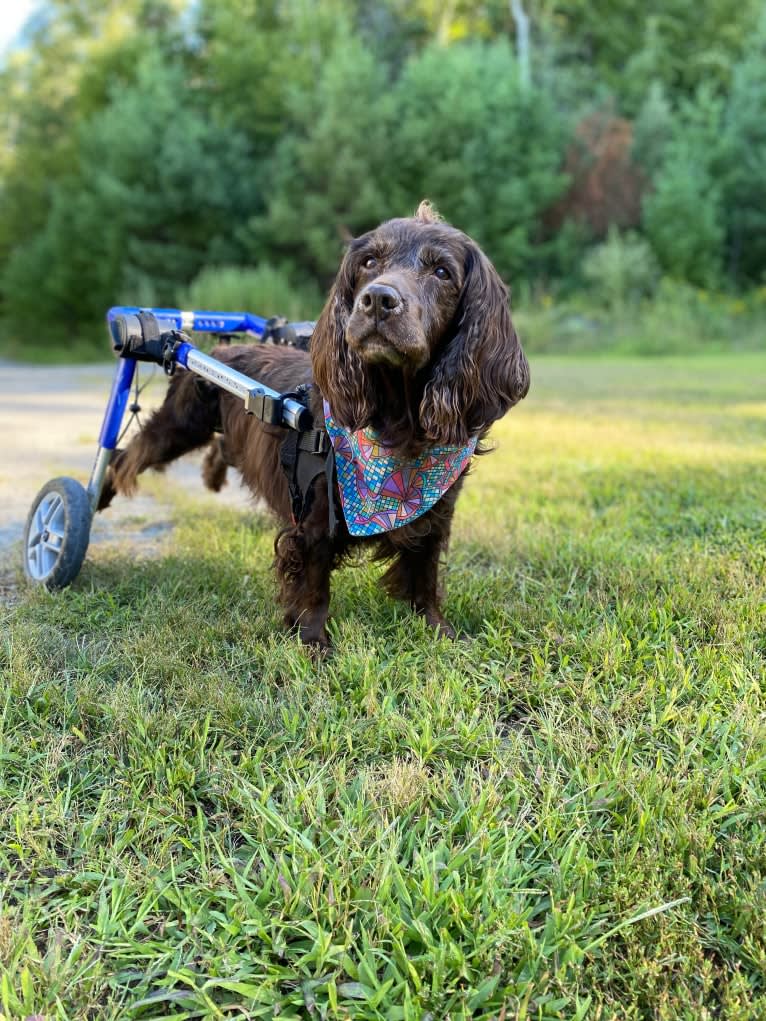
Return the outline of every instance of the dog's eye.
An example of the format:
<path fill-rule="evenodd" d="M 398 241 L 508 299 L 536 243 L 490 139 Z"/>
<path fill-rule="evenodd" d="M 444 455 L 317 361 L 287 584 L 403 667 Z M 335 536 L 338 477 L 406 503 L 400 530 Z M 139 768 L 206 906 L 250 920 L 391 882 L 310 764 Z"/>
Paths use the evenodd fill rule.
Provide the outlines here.
<path fill-rule="evenodd" d="M 446 267 L 440 265 L 436 267 L 434 271 L 434 275 L 441 280 L 451 280 L 451 275 L 449 271 Z"/>
<path fill-rule="evenodd" d="M 371 269 L 376 266 L 378 261 L 376 257 L 372 256 L 368 256 L 363 263 L 363 268 L 367 269 Z"/>

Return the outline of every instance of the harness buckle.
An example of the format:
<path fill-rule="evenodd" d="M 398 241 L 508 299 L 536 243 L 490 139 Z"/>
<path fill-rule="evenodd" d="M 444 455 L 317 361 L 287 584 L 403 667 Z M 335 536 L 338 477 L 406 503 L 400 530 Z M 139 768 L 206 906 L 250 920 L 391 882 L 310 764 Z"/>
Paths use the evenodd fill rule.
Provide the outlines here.
<path fill-rule="evenodd" d="M 311 455 L 324 456 L 329 452 L 331 445 L 330 437 L 325 430 L 314 429 L 300 433 L 299 449 Z"/>
<path fill-rule="evenodd" d="M 254 415 L 266 424 L 275 425 L 281 425 L 283 413 L 283 397 L 275 398 L 266 395 L 260 387 L 254 387 L 248 394 L 244 401 L 244 407 L 246 414 Z"/>

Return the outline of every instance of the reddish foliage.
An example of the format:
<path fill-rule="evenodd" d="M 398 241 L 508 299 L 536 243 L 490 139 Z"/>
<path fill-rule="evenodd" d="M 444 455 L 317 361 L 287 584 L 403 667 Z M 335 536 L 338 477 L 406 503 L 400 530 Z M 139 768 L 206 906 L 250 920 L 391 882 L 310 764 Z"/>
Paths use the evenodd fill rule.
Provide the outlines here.
<path fill-rule="evenodd" d="M 604 238 L 611 223 L 623 228 L 635 227 L 640 222 L 641 202 L 647 179 L 631 157 L 633 138 L 632 124 L 628 121 L 605 112 L 597 112 L 583 119 L 578 125 L 566 155 L 564 168 L 571 181 L 569 189 L 549 211 L 545 219 L 548 230 L 557 231 L 566 220 L 573 220 L 584 225 L 595 238 Z"/>

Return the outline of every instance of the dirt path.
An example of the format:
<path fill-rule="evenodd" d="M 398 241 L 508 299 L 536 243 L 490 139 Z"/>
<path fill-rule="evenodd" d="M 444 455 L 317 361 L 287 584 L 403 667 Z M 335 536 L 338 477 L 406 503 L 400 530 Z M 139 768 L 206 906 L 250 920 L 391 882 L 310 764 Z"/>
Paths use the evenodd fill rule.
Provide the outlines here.
<path fill-rule="evenodd" d="M 23 366 L 0 361 L 0 502 L 0 601 L 12 600 L 17 588 L 23 529 L 34 496 L 47 480 L 66 474 L 86 484 L 92 468 L 99 433 L 114 370 L 113 364 L 79 367 L 51 367 Z M 170 505 L 150 495 L 140 495 L 130 501 L 117 498 L 108 512 L 94 517 L 90 544 L 118 543 L 123 547 L 127 544 L 148 555 L 163 545 L 172 530 Z M 190 455 L 171 466 L 166 475 L 174 483 L 211 504 L 211 508 L 225 504 L 244 508 L 251 505 L 247 494 L 239 487 L 235 472 L 220 495 L 210 494 L 201 484 L 199 470 L 201 455 Z M 159 369 L 140 398 L 144 414 L 161 401 L 165 391 L 165 379 Z M 142 381 L 151 377 L 151 367 L 141 370 Z"/>

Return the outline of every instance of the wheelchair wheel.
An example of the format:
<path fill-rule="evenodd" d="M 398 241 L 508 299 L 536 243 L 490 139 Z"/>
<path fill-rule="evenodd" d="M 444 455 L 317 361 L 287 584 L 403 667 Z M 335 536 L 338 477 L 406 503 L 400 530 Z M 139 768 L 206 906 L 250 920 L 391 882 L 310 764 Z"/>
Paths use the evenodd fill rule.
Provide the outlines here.
<path fill-rule="evenodd" d="M 92 514 L 89 497 L 85 489 L 79 482 L 67 477 L 60 477 L 47 482 L 37 495 L 28 515 L 24 538 L 24 571 L 30 581 L 52 590 L 64 588 L 73 581 L 79 572 L 88 547 Z"/>

